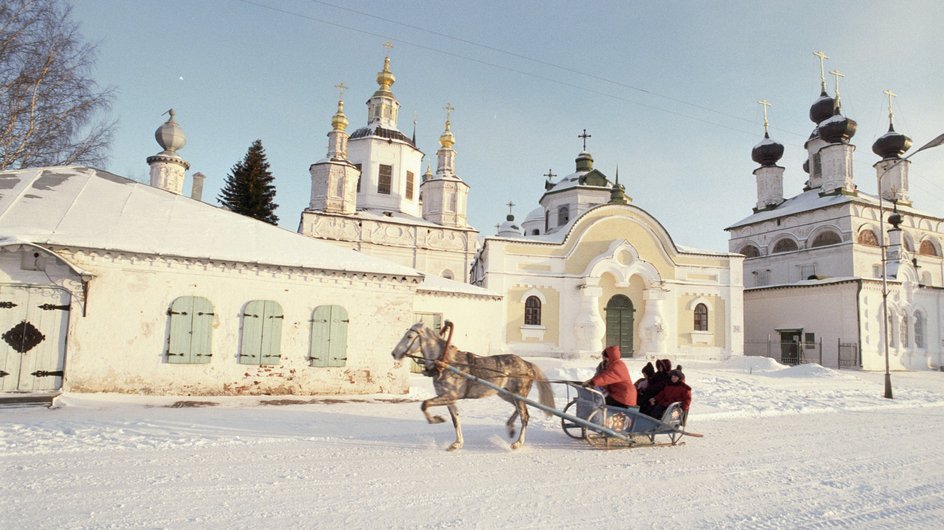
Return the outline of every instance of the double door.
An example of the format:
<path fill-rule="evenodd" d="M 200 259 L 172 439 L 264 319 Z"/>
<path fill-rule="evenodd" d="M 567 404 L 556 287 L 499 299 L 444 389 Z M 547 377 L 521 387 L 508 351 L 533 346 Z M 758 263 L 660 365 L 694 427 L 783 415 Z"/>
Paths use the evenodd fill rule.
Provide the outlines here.
<path fill-rule="evenodd" d="M 0 284 L 0 392 L 51 392 L 61 389 L 65 357 L 66 331 L 68 324 L 71 296 L 66 290 L 55 287 Z"/>

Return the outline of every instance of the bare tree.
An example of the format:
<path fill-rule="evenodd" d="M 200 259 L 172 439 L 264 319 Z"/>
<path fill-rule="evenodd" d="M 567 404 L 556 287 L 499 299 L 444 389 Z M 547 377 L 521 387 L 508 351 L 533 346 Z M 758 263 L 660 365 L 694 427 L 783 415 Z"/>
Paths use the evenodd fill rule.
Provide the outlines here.
<path fill-rule="evenodd" d="M 95 59 L 95 46 L 84 41 L 71 17 L 71 7 L 58 0 L 1 0 L 0 5 L 0 170 L 39 166 L 83 164 L 100 166 L 104 164 L 115 123 L 96 120 L 97 114 L 109 108 L 113 96 L 111 88 L 101 88 L 88 76 Z"/>

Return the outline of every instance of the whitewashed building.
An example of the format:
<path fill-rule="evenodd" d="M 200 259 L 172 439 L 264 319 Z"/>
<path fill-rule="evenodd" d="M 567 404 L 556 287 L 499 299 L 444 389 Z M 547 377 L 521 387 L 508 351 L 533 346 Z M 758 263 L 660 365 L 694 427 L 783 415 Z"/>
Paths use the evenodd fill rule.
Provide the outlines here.
<path fill-rule="evenodd" d="M 510 350 L 521 353 L 551 353 L 566 357 L 597 355 L 605 345 L 619 344 L 624 357 L 722 359 L 742 353 L 742 259 L 741 255 L 679 247 L 658 220 L 630 202 L 617 178 L 614 183 L 593 166 L 593 157 L 584 150 L 576 159 L 576 172 L 547 183 L 538 208 L 531 212 L 519 228 L 511 214 L 494 237 L 486 237 L 473 267 L 473 282 L 503 295 L 504 337 Z"/>
<path fill-rule="evenodd" d="M 753 150 L 751 158 L 761 166 L 754 171 L 758 197 L 752 214 L 726 228 L 730 232 L 729 251 L 744 254 L 745 353 L 779 357 L 788 362 L 814 361 L 829 366 L 859 366 L 871 370 L 885 369 L 885 344 L 888 343 L 890 369 L 936 368 L 942 365 L 944 278 L 941 247 L 944 234 L 944 217 L 914 208 L 907 175 L 911 162 L 900 157 L 911 147 L 911 139 L 895 131 L 890 119 L 889 131 L 871 146 L 876 155 L 875 174 L 868 176 L 879 184 L 887 224 L 881 220 L 879 198 L 860 190 L 853 172 L 855 121 L 842 115 L 839 95 L 828 97 L 823 79 L 821 94 L 809 111 L 815 128 L 805 146 L 809 155 L 803 169 L 810 175 L 802 191 L 785 198 L 783 186 L 784 168 L 777 165 L 784 147 L 766 136 Z M 886 236 L 890 244 L 887 275 L 887 339 L 883 319 L 883 273 L 881 243 Z M 899 215 L 891 220 L 893 203 Z"/>

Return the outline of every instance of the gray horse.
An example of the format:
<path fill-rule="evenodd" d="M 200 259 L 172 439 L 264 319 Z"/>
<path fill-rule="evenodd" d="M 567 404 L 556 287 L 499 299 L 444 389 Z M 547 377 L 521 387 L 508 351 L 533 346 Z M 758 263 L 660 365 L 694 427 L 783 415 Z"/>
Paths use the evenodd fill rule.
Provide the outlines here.
<path fill-rule="evenodd" d="M 462 371 L 478 377 L 521 397 L 528 397 L 533 382 L 537 383 L 541 404 L 551 408 L 555 407 L 552 389 L 539 367 L 515 355 L 480 356 L 460 351 L 450 344 L 448 357 L 444 359 L 447 342 L 440 334 L 418 322 L 408 330 L 391 353 L 395 360 L 400 361 L 403 357 L 421 352 L 425 375 L 432 377 L 437 396 L 422 402 L 421 409 L 430 424 L 445 422 L 441 416 L 431 416 L 427 409 L 434 406 L 447 406 L 456 431 L 456 441 L 447 449 L 451 451 L 463 447 L 463 440 L 459 415 L 455 402 L 459 399 L 475 399 L 497 394 L 516 408 L 506 423 L 509 437 L 514 437 L 515 431 L 514 420 L 520 416 L 521 428 L 517 439 L 510 447 L 515 450 L 524 444 L 529 415 L 525 402 L 501 393 L 480 383 L 469 380 L 437 365 L 437 361 L 444 361 Z"/>

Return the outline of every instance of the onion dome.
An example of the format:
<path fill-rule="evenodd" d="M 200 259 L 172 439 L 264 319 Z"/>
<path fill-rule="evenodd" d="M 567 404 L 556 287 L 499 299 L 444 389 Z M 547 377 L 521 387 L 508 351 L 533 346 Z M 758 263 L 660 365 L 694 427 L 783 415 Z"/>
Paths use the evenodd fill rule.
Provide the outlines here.
<path fill-rule="evenodd" d="M 439 139 L 440 144 L 442 148 L 447 149 L 451 149 L 455 143 L 455 139 L 453 134 L 451 130 L 450 120 L 448 118 L 445 123 L 445 129 Z"/>
<path fill-rule="evenodd" d="M 395 77 L 390 69 L 390 60 L 388 55 L 384 62 L 383 70 L 377 73 L 376 80 L 379 86 L 378 91 L 379 92 L 389 93 L 391 87 L 395 82 Z"/>
<path fill-rule="evenodd" d="M 575 160 L 576 164 L 576 171 L 591 171 L 593 168 L 593 158 L 587 151 L 582 151 Z"/>
<path fill-rule="evenodd" d="M 802 166 L 803 171 L 808 174 L 810 173 L 809 160 L 808 158 L 807 160 L 805 160 Z"/>
<path fill-rule="evenodd" d="M 824 91 L 822 91 L 820 97 L 810 106 L 809 117 L 815 124 L 818 124 L 832 116 L 835 105 L 835 100 Z"/>
<path fill-rule="evenodd" d="M 832 144 L 841 143 L 848 143 L 856 132 L 857 126 L 857 121 L 842 115 L 837 105 L 834 115 L 820 123 L 818 127 L 820 137 L 825 141 Z"/>
<path fill-rule="evenodd" d="M 517 237 L 522 235 L 520 227 L 515 222 L 515 216 L 509 213 L 506 217 L 506 221 L 500 225 L 497 235 L 503 237 Z"/>
<path fill-rule="evenodd" d="M 174 120 L 175 112 L 173 108 L 166 112 L 169 114 L 168 120 L 157 129 L 155 133 L 156 142 L 165 150 L 162 154 L 169 155 L 176 155 L 176 151 L 183 148 L 186 143 L 186 137 L 182 129 Z"/>
<path fill-rule="evenodd" d="M 912 144 L 912 140 L 903 134 L 896 132 L 892 124 L 890 124 L 888 132 L 880 137 L 873 143 L 872 148 L 873 152 L 884 159 L 893 158 L 898 158 L 911 148 Z"/>
<path fill-rule="evenodd" d="M 784 146 L 778 142 L 770 139 L 768 133 L 765 131 L 764 139 L 753 147 L 751 155 L 753 161 L 764 166 L 774 166 L 782 157 L 784 153 Z"/>
<path fill-rule="evenodd" d="M 339 98 L 337 112 L 333 115 L 331 123 L 334 130 L 339 131 L 345 131 L 347 126 L 349 122 L 345 115 L 343 111 L 343 101 Z"/>

